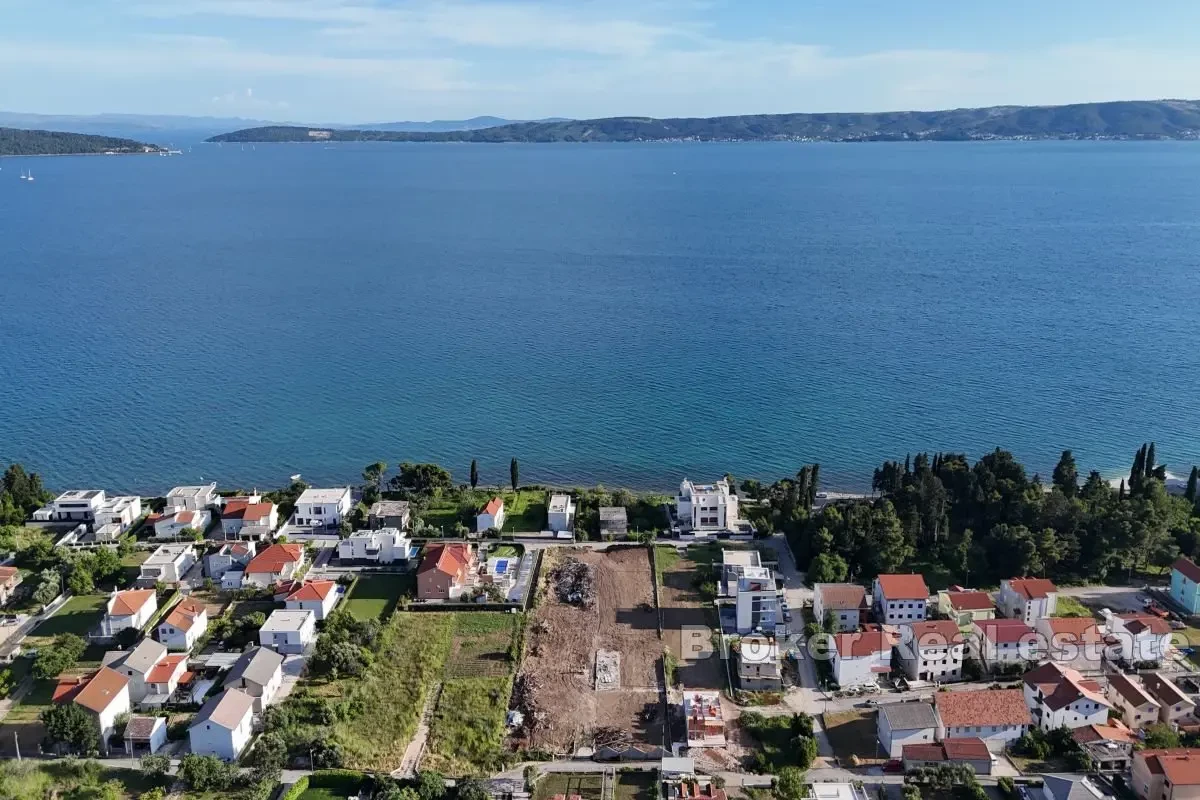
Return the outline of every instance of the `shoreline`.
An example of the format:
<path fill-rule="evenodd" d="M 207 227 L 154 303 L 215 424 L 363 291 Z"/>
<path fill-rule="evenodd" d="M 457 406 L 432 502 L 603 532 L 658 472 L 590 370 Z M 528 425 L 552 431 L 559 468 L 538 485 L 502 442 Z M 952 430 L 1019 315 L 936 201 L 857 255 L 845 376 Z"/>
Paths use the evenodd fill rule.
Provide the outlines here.
<path fill-rule="evenodd" d="M 100 156 L 116 157 L 123 156 L 157 156 L 167 151 L 165 149 L 160 151 L 144 152 L 111 152 L 63 153 L 12 154 L 0 154 L 0 159 L 9 158 L 36 158 L 59 157 L 77 157 Z"/>

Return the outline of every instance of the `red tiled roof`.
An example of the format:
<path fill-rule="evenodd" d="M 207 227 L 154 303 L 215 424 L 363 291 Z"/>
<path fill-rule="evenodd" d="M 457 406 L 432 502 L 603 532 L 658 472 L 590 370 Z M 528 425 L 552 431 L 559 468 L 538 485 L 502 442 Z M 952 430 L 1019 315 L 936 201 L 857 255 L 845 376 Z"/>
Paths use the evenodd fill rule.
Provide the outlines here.
<path fill-rule="evenodd" d="M 1163 774 L 1173 786 L 1191 786 L 1200 785 L 1200 748 L 1170 748 L 1139 751 L 1135 753 L 1135 760 L 1143 759 L 1149 771 L 1154 774 Z"/>
<path fill-rule="evenodd" d="M 922 575 L 916 574 L 886 574 L 877 576 L 882 593 L 888 600 L 907 599 L 920 599 L 927 600 L 929 596 L 929 591 Z"/>
<path fill-rule="evenodd" d="M 1024 640 L 1034 640 L 1036 635 L 1033 629 L 1022 620 L 1012 619 L 998 619 L 976 622 L 975 626 L 980 629 L 984 636 L 994 643 L 999 644 L 1020 642 Z"/>
<path fill-rule="evenodd" d="M 251 503 L 247 498 L 235 498 L 227 500 L 222 511 L 222 518 L 226 519 L 261 520 L 269 517 L 274 508 L 273 504 L 269 502 L 263 502 Z"/>
<path fill-rule="evenodd" d="M 191 524 L 195 518 L 195 512 L 191 510 L 181 510 L 176 513 L 174 517 L 174 522 L 186 525 Z"/>
<path fill-rule="evenodd" d="M 461 570 L 470 564 L 471 554 L 470 546 L 462 543 L 453 543 L 449 544 L 440 544 L 428 549 L 419 567 L 417 573 L 421 574 L 436 570 L 453 577 L 458 575 Z"/>
<path fill-rule="evenodd" d="M 1055 617 L 1046 619 L 1046 625 L 1050 632 L 1052 639 L 1056 639 L 1058 644 L 1074 643 L 1072 644 L 1098 643 L 1101 639 L 1096 621 L 1088 617 Z"/>
<path fill-rule="evenodd" d="M 1108 741 L 1122 743 L 1133 743 L 1137 741 L 1137 737 L 1123 724 L 1118 720 L 1111 720 L 1107 725 L 1089 725 L 1078 728 L 1073 731 L 1072 736 L 1076 742 L 1083 744 L 1099 741 Z"/>
<path fill-rule="evenodd" d="M 912 623 L 911 628 L 914 642 L 919 646 L 934 647 L 962 643 L 963 639 L 962 634 L 957 624 L 950 620 L 929 620 Z"/>
<path fill-rule="evenodd" d="M 1148 630 L 1155 635 L 1164 635 L 1171 632 L 1170 625 L 1164 620 L 1153 615 L 1136 613 L 1120 613 L 1117 616 L 1124 620 L 1126 630 L 1133 634 L 1138 634 L 1144 630 Z"/>
<path fill-rule="evenodd" d="M 951 737 L 943 740 L 942 745 L 945 751 L 947 759 L 952 761 L 975 760 L 990 761 L 991 757 L 990 751 L 984 741 L 977 737 L 967 737 L 955 738 Z"/>
<path fill-rule="evenodd" d="M 56 704 L 72 700 L 79 694 L 86 685 L 90 678 L 83 678 L 76 676 L 60 676 L 58 680 L 52 695 L 52 702 Z"/>
<path fill-rule="evenodd" d="M 942 691 L 934 695 L 934 705 L 945 727 L 958 727 L 988 725 L 1028 725 L 1031 721 L 1029 710 L 1026 706 L 1022 690 L 1018 689 Z"/>
<path fill-rule="evenodd" d="M 1141 685 L 1126 675 L 1119 673 L 1111 673 L 1108 677 L 1109 686 L 1116 690 L 1124 699 L 1135 707 L 1140 707 L 1147 704 L 1158 705 L 1157 701 L 1149 695 Z"/>
<path fill-rule="evenodd" d="M 850 584 L 819 584 L 817 589 L 820 593 L 822 607 L 826 610 L 849 610 L 865 608 L 866 590 L 861 586 Z"/>
<path fill-rule="evenodd" d="M 481 513 L 491 515 L 495 515 L 504 505 L 503 499 L 499 497 L 493 497 L 486 505 Z"/>
<path fill-rule="evenodd" d="M 986 610 L 994 607 L 994 603 L 989 593 L 981 591 L 951 591 L 947 594 L 951 607 L 957 610 L 964 611 Z"/>
<path fill-rule="evenodd" d="M 245 571 L 247 573 L 265 573 L 272 574 L 282 572 L 286 565 L 300 562 L 303 558 L 303 545 L 296 543 L 274 543 L 253 558 L 247 565 Z"/>
<path fill-rule="evenodd" d="M 844 658 L 867 656 L 888 650 L 893 646 L 893 641 L 890 635 L 880 629 L 862 632 L 842 633 L 833 636 L 838 655 Z"/>
<path fill-rule="evenodd" d="M 167 683 L 179 664 L 187 659 L 187 653 L 182 654 L 169 655 L 159 662 L 147 673 L 146 680 L 147 683 Z"/>
<path fill-rule="evenodd" d="M 1016 592 L 1028 599 L 1038 599 L 1047 597 L 1049 593 L 1057 593 L 1057 588 L 1050 580 L 1041 578 L 1015 578 L 1008 581 L 1009 586 Z"/>
<path fill-rule="evenodd" d="M 185 598 L 171 610 L 165 618 L 165 622 L 183 631 L 189 631 L 201 615 L 208 613 L 205 604 L 192 598 Z"/>
<path fill-rule="evenodd" d="M 128 680 L 119 673 L 109 667 L 101 667 L 74 698 L 74 702 L 97 713 L 101 713 L 110 706 L 113 701 L 128 684 Z"/>
<path fill-rule="evenodd" d="M 1103 696 L 1101 688 L 1096 681 L 1083 678 L 1081 674 L 1075 670 L 1052 662 L 1047 662 L 1023 675 L 1023 683 L 1038 690 L 1043 694 L 1045 706 L 1053 710 L 1058 710 L 1067 706 L 1082 697 L 1106 707 L 1112 706 Z"/>
<path fill-rule="evenodd" d="M 129 590 L 117 593 L 110 601 L 110 614 L 116 616 L 130 616 L 137 613 L 150 601 L 155 597 L 155 590 Z"/>
<path fill-rule="evenodd" d="M 902 756 L 903 760 L 934 762 L 944 761 L 946 756 L 942 746 L 936 743 L 929 743 L 927 744 L 917 744 L 903 745 L 902 750 Z"/>
<path fill-rule="evenodd" d="M 17 567 L 6 566 L 0 566 L 0 583 L 6 583 L 19 573 Z"/>
<path fill-rule="evenodd" d="M 307 583 L 287 597 L 287 601 L 324 601 L 330 594 L 336 590 L 336 585 L 335 581 L 319 580 Z"/>
<path fill-rule="evenodd" d="M 1200 567 L 1187 557 L 1180 557 L 1172 564 L 1172 569 L 1179 572 L 1185 577 L 1195 583 L 1200 583 Z"/>

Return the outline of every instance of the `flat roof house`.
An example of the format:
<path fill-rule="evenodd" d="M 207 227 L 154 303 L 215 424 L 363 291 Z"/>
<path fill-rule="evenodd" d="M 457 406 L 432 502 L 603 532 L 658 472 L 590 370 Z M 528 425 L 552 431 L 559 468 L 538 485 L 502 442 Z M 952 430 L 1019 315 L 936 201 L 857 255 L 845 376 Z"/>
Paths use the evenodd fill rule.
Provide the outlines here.
<path fill-rule="evenodd" d="M 140 567 L 139 578 L 143 585 L 161 582 L 170 585 L 178 585 L 196 563 L 196 549 L 191 543 L 161 544 Z"/>
<path fill-rule="evenodd" d="M 1200 748 L 1171 748 L 1167 749 L 1150 749 L 1133 752 L 1133 760 L 1131 786 L 1139 800 L 1189 800 L 1200 795 Z"/>
<path fill-rule="evenodd" d="M 229 762 L 236 761 L 251 739 L 254 698 L 238 689 L 227 689 L 206 702 L 189 727 L 189 739 L 192 754 L 212 755 Z"/>
<path fill-rule="evenodd" d="M 739 499 L 726 480 L 722 479 L 710 484 L 696 484 L 687 479 L 683 479 L 676 497 L 677 521 L 682 530 L 690 532 L 712 532 L 735 529 L 739 520 Z"/>
<path fill-rule="evenodd" d="M 926 619 L 929 596 L 929 590 L 921 574 L 882 574 L 875 579 L 872 595 L 874 600 L 877 621 L 887 625 L 909 624 Z"/>
<path fill-rule="evenodd" d="M 206 631 L 208 622 L 207 606 L 201 601 L 188 597 L 176 604 L 157 625 L 157 639 L 170 650 L 188 652 Z"/>
<path fill-rule="evenodd" d="M 572 531 L 576 510 L 575 503 L 571 495 L 562 493 L 551 494 L 548 506 L 548 528 L 553 531 Z"/>
<path fill-rule="evenodd" d="M 408 529 L 411 517 L 409 501 L 387 500 L 379 500 L 370 507 L 368 514 L 368 523 L 371 530 L 387 529 L 396 529 L 403 531 Z"/>
<path fill-rule="evenodd" d="M 773 633 L 776 625 L 783 622 L 779 607 L 778 592 L 773 571 L 765 567 L 745 567 L 738 581 L 735 608 L 737 631 L 742 634 L 758 631 Z"/>
<path fill-rule="evenodd" d="M 1094 680 L 1087 679 L 1074 669 L 1047 661 L 1023 676 L 1023 692 L 1035 726 L 1047 731 L 1064 727 L 1072 729 L 1089 725 L 1100 725 L 1107 721 L 1111 704 L 1105 697 L 1099 683 Z"/>
<path fill-rule="evenodd" d="M 814 617 L 820 625 L 831 615 L 834 623 L 834 632 L 855 631 L 865 621 L 870 609 L 870 599 L 864 587 L 855 584 L 843 583 L 819 583 L 814 586 Z"/>
<path fill-rule="evenodd" d="M 123 630 L 130 628 L 142 629 L 158 609 L 156 594 L 153 589 L 140 590 L 114 591 L 107 602 L 106 611 L 101 621 L 100 632 L 101 637 L 114 637 Z"/>
<path fill-rule="evenodd" d="M 715 691 L 685 690 L 683 694 L 683 711 L 685 720 L 688 747 L 725 747 L 726 743 L 725 726 L 721 704 L 720 693 Z"/>
<path fill-rule="evenodd" d="M 1006 617 L 1023 620 L 1032 626 L 1038 619 L 1054 616 L 1057 606 L 1057 587 L 1051 581 L 1041 578 L 1014 578 L 1002 581 L 996 600 L 997 606 Z"/>
<path fill-rule="evenodd" d="M 490 499 L 476 517 L 476 532 L 483 533 L 490 529 L 502 530 L 506 516 L 504 500 L 498 496 Z"/>
<path fill-rule="evenodd" d="M 1033 722 L 1021 689 L 985 689 L 939 692 L 934 694 L 934 706 L 939 720 L 938 739 L 977 737 L 983 740 L 991 752 L 1000 752 L 1019 738 Z"/>
<path fill-rule="evenodd" d="M 259 638 L 261 646 L 273 649 L 282 654 L 296 654 L 303 653 L 305 649 L 315 638 L 316 615 L 311 610 L 274 610 L 259 630 Z"/>
<path fill-rule="evenodd" d="M 132 527 L 142 514 L 141 496 L 115 496 L 106 498 L 97 511 L 92 526 L 96 542 L 114 542 Z"/>
<path fill-rule="evenodd" d="M 878 707 L 877 722 L 877 732 L 880 749 L 890 758 L 900 758 L 906 745 L 934 743 L 938 722 L 932 705 L 924 702 L 894 702 L 883 703 Z"/>
<path fill-rule="evenodd" d="M 340 563 L 389 564 L 408 561 L 413 550 L 411 541 L 400 528 L 381 528 L 381 529 L 357 531 L 338 542 L 338 558 Z"/>
<path fill-rule="evenodd" d="M 104 490 L 70 490 L 62 493 L 48 504 L 33 514 L 34 520 L 45 522 L 74 522 L 90 524 L 95 521 L 96 515 L 107 499 Z"/>
<path fill-rule="evenodd" d="M 461 543 L 437 544 L 428 548 L 417 571 L 417 597 L 421 600 L 442 600 L 446 601 L 459 599 L 472 585 L 471 578 L 475 561 L 473 550 L 469 544 Z"/>
<path fill-rule="evenodd" d="M 736 597 L 739 581 L 746 570 L 753 570 L 762 568 L 761 556 L 757 550 L 744 550 L 722 549 L 722 557 L 721 578 L 718 588 L 718 592 L 721 596 L 730 597 Z"/>
<path fill-rule="evenodd" d="M 292 579 L 303 562 L 304 548 L 301 543 L 273 543 L 252 558 L 247 564 L 243 574 L 243 584 L 267 587 L 280 581 Z"/>
<path fill-rule="evenodd" d="M 254 710 L 259 713 L 273 698 L 282 683 L 282 668 L 284 657 L 271 649 L 262 647 L 255 647 L 241 654 L 225 678 L 224 687 L 239 689 L 254 698 Z"/>
<path fill-rule="evenodd" d="M 775 691 L 782 687 L 778 645 L 775 637 L 758 634 L 752 634 L 741 638 L 737 652 L 737 675 L 740 688 L 750 691 Z"/>
<path fill-rule="evenodd" d="M 350 511 L 352 506 L 351 488 L 347 487 L 324 489 L 310 488 L 305 490 L 296 501 L 292 519 L 294 524 L 298 526 L 321 530 L 337 529 Z"/>
<path fill-rule="evenodd" d="M 622 537 L 628 533 L 628 523 L 626 507 L 620 506 L 604 506 L 599 508 L 599 531 L 602 536 L 611 535 L 615 537 Z"/>
<path fill-rule="evenodd" d="M 166 508 L 173 511 L 184 510 L 201 511 L 217 505 L 219 498 L 217 494 L 215 482 L 206 485 L 188 486 L 182 486 L 171 489 L 166 496 Z"/>
<path fill-rule="evenodd" d="M 341 597 L 338 585 L 335 581 L 327 580 L 315 580 L 304 584 L 286 598 L 285 606 L 288 610 L 311 611 L 315 614 L 316 621 L 321 621 L 328 617 Z"/>

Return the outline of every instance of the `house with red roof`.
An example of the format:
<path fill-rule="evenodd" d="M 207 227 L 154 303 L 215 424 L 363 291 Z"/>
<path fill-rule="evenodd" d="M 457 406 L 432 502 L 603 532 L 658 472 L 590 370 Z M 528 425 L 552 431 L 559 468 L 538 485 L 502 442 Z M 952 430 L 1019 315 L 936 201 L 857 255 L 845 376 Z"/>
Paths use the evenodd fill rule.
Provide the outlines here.
<path fill-rule="evenodd" d="M 1123 774 L 1129 771 L 1131 765 L 1133 746 L 1138 740 L 1131 730 L 1118 720 L 1114 719 L 1104 724 L 1084 726 L 1076 729 L 1072 732 L 1072 738 L 1089 758 L 1091 767 L 1090 771 L 1107 774 Z"/>
<path fill-rule="evenodd" d="M 1139 800 L 1192 800 L 1200 795 L 1200 748 L 1170 748 L 1166 749 L 1148 749 L 1133 752 L 1133 761 L 1131 786 Z"/>
<path fill-rule="evenodd" d="M 178 539 L 188 529 L 198 531 L 202 533 L 206 531 L 212 519 L 211 513 L 207 508 L 197 509 L 180 508 L 174 509 L 167 508 L 162 512 L 151 513 L 147 518 L 146 524 L 154 529 L 155 539 L 170 540 Z"/>
<path fill-rule="evenodd" d="M 881 677 L 886 677 L 892 670 L 892 653 L 895 641 L 892 635 L 883 630 L 876 628 L 872 630 L 841 633 L 833 636 L 832 666 L 834 678 L 841 688 L 876 684 Z"/>
<path fill-rule="evenodd" d="M 988 592 L 954 588 L 938 592 L 938 610 L 941 616 L 954 621 L 962 628 L 970 628 L 974 622 L 995 618 L 996 608 L 991 596 Z"/>
<path fill-rule="evenodd" d="M 309 610 L 314 612 L 316 621 L 324 620 L 332 611 L 334 607 L 341 597 L 338 584 L 334 581 L 326 580 L 308 581 L 288 595 L 285 601 L 285 608 L 291 610 Z"/>
<path fill-rule="evenodd" d="M 1146 691 L 1137 675 L 1127 675 L 1121 672 L 1113 672 L 1108 675 L 1106 696 L 1120 713 L 1123 721 L 1131 730 L 1138 730 L 1159 720 L 1161 709 L 1160 704 Z"/>
<path fill-rule="evenodd" d="M 1033 666 L 1042 656 L 1041 638 L 1033 628 L 1020 619 L 995 619 L 974 623 L 976 655 L 988 672 L 1011 672 Z"/>
<path fill-rule="evenodd" d="M 1044 640 L 1046 658 L 1084 672 L 1101 670 L 1106 644 L 1095 620 L 1090 617 L 1051 617 L 1037 620 L 1035 627 Z"/>
<path fill-rule="evenodd" d="M 127 678 L 109 667 L 101 667 L 95 673 L 60 692 L 65 687 L 60 683 L 55 692 L 55 702 L 72 702 L 88 711 L 95 721 L 100 737 L 101 751 L 107 754 L 110 749 L 109 740 L 114 732 L 117 718 L 132 711 Z"/>
<path fill-rule="evenodd" d="M 1170 587 L 1169 592 L 1172 599 L 1190 614 L 1200 614 L 1200 567 L 1189 558 L 1181 556 L 1172 564 Z"/>
<path fill-rule="evenodd" d="M 1000 752 L 1019 738 L 1033 722 L 1021 689 L 984 689 L 940 692 L 934 693 L 934 708 L 938 718 L 937 739 L 978 737 L 983 740 L 991 752 Z"/>
<path fill-rule="evenodd" d="M 1107 722 L 1108 713 L 1112 706 L 1103 693 L 1103 689 L 1097 681 L 1084 677 L 1074 669 L 1051 662 L 1046 662 L 1025 674 L 1022 679 L 1024 696 L 1035 726 L 1047 731 L 1063 727 L 1072 729 L 1090 725 L 1101 725 Z"/>
<path fill-rule="evenodd" d="M 1164 660 L 1171 646 L 1171 629 L 1167 621 L 1151 614 L 1135 612 L 1115 614 L 1105 609 L 1105 621 L 1108 633 L 1107 640 L 1109 658 L 1128 665 L 1159 664 Z"/>
<path fill-rule="evenodd" d="M 251 586 L 268 587 L 280 581 L 293 579 L 304 560 L 304 546 L 298 543 L 274 543 L 255 555 L 246 565 L 243 575 L 243 585 Z"/>
<path fill-rule="evenodd" d="M 100 631 L 101 638 L 110 638 L 129 628 L 140 629 L 148 623 L 158 608 L 156 593 L 153 589 L 114 591 L 107 602 L 105 614 L 101 620 Z"/>
<path fill-rule="evenodd" d="M 884 574 L 876 577 L 872 594 L 877 622 L 889 625 L 911 624 L 926 619 L 930 593 L 922 575 L 916 574 Z"/>
<path fill-rule="evenodd" d="M 1000 589 L 996 597 L 996 605 L 1005 617 L 1022 620 L 1031 626 L 1039 619 L 1054 616 L 1057 605 L 1057 588 L 1053 582 L 1043 578 L 1014 578 L 1001 581 Z"/>
<path fill-rule="evenodd" d="M 497 496 L 491 499 L 477 515 L 476 522 L 476 532 L 482 533 L 490 529 L 502 530 L 505 519 L 505 503 L 501 497 Z"/>
<path fill-rule="evenodd" d="M 961 681 L 963 677 L 962 671 L 965 647 L 965 640 L 957 624 L 953 620 L 941 619 L 923 621 L 900 627 L 901 639 L 896 648 L 896 658 L 898 665 L 910 680 L 934 681 L 940 683 Z"/>
<path fill-rule="evenodd" d="M 232 497 L 225 500 L 221 512 L 221 528 L 225 539 L 248 539 L 255 540 L 264 538 L 272 533 L 278 526 L 278 510 L 274 503 L 263 500 L 257 495 L 242 497 Z"/>
<path fill-rule="evenodd" d="M 905 771 L 927 767 L 939 767 L 944 765 L 963 764 L 971 766 L 975 774 L 991 774 L 993 757 L 985 742 L 976 736 L 963 738 L 949 738 L 933 743 L 904 745 L 902 749 L 902 758 Z"/>
<path fill-rule="evenodd" d="M 428 548 L 417 571 L 417 598 L 423 600 L 457 600 L 473 586 L 476 558 L 471 545 L 463 543 L 437 544 Z"/>
<path fill-rule="evenodd" d="M 160 622 L 157 627 L 157 639 L 170 650 L 188 652 L 206 630 L 208 622 L 207 607 L 203 602 L 189 597 L 184 599 L 174 606 Z"/>
<path fill-rule="evenodd" d="M 17 587 L 21 584 L 22 578 L 20 571 L 16 567 L 10 566 L 0 566 L 0 605 L 6 604 L 11 598 Z"/>

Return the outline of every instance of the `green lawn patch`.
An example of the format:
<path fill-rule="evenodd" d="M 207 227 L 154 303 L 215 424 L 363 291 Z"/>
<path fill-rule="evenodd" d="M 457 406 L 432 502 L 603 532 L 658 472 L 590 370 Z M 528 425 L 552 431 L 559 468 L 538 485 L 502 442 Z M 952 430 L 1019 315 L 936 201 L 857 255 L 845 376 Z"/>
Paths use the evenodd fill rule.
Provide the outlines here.
<path fill-rule="evenodd" d="M 110 783 L 119 791 L 122 797 L 132 800 L 141 796 L 156 785 L 138 770 L 108 768 L 93 760 L 64 760 L 50 762 L 16 761 L 0 761 L 0 797 L 101 797 L 101 787 Z"/>
<path fill-rule="evenodd" d="M 500 544 L 490 548 L 487 552 L 487 558 L 519 558 L 522 554 L 523 548 L 518 549 L 519 545 L 509 544 Z"/>
<path fill-rule="evenodd" d="M 538 779 L 533 795 L 533 800 L 548 800 L 559 793 L 568 797 L 573 794 L 578 795 L 584 800 L 600 800 L 603 780 L 600 773 L 547 773 Z"/>
<path fill-rule="evenodd" d="M 1071 596 L 1065 596 L 1060 594 L 1057 599 L 1056 606 L 1055 617 L 1093 617 L 1092 612 L 1077 599 Z"/>
<path fill-rule="evenodd" d="M 449 656 L 446 662 L 446 679 L 505 676 L 514 670 L 514 643 L 518 628 L 523 622 L 520 616 L 490 612 L 460 612 L 454 614 L 453 631 Z"/>
<path fill-rule="evenodd" d="M 679 563 L 681 559 L 678 551 L 674 546 L 668 545 L 657 545 L 655 548 L 656 583 L 661 587 L 663 583 L 663 574 L 672 571 Z"/>
<path fill-rule="evenodd" d="M 84 637 L 93 629 L 98 626 L 105 611 L 108 599 L 108 595 L 98 594 L 72 596 L 52 617 L 42 622 L 32 633 L 29 639 L 48 641 L 61 633 L 70 633 Z M 32 646 L 37 646 L 35 641 Z"/>
<path fill-rule="evenodd" d="M 654 772 L 632 772 L 619 772 L 615 781 L 613 796 L 615 800 L 656 800 L 659 795 Z"/>
<path fill-rule="evenodd" d="M 411 573 L 364 574 L 359 577 L 342 603 L 346 610 L 354 617 L 362 620 L 375 618 L 385 620 L 393 613 L 401 596 L 412 596 L 415 592 L 415 578 Z"/>
<path fill-rule="evenodd" d="M 474 520 L 465 518 L 459 503 L 442 503 L 432 503 L 428 508 L 417 514 L 418 518 L 428 525 L 438 529 L 446 536 L 453 536 L 457 524 L 461 522 L 466 525 L 470 530 L 474 530 Z"/>
<path fill-rule="evenodd" d="M 547 523 L 547 510 L 546 495 L 544 491 L 522 489 L 515 493 L 510 491 L 501 494 L 505 503 L 505 518 L 503 530 L 510 532 L 535 532 L 545 530 Z"/>
<path fill-rule="evenodd" d="M 57 683 L 53 680 L 35 680 L 31 688 L 11 709 L 3 721 L 12 724 L 35 722 L 43 711 L 51 706 L 53 693 Z"/>

